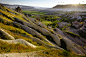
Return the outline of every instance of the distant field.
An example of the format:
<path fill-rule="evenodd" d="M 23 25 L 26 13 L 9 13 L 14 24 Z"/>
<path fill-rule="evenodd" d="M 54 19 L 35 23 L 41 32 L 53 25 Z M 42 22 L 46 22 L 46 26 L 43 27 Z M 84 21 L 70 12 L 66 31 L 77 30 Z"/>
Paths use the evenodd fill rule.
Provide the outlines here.
<path fill-rule="evenodd" d="M 36 14 L 41 15 L 45 14 L 45 12 L 41 12 L 35 11 L 28 11 L 24 10 L 21 12 L 29 14 Z"/>

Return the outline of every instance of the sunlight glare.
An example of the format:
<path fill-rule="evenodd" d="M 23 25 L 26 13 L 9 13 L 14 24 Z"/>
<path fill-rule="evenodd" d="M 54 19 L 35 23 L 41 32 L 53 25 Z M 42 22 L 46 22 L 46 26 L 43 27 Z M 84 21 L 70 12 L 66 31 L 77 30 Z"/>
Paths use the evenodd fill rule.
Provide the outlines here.
<path fill-rule="evenodd" d="M 79 4 L 80 1 L 78 0 L 72 0 L 74 1 L 70 3 L 72 4 Z"/>

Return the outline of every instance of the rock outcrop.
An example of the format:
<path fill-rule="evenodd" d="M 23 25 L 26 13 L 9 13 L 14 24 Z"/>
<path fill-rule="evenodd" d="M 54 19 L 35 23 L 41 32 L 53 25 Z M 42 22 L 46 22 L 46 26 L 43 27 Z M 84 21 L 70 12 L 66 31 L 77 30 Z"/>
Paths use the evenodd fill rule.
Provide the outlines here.
<path fill-rule="evenodd" d="M 81 37 L 86 38 L 86 25 L 84 25 L 79 31 L 78 29 L 78 33 Z"/>
<path fill-rule="evenodd" d="M 22 13 L 22 11 L 20 7 L 18 6 L 19 7 L 15 8 L 15 12 L 16 11 L 20 13 Z"/>

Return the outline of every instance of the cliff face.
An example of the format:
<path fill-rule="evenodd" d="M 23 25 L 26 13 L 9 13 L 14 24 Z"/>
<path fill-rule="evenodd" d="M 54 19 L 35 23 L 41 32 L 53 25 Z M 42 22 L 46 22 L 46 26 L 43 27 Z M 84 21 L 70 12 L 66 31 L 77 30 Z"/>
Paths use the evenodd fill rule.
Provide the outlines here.
<path fill-rule="evenodd" d="M 28 18 L 24 15 L 21 13 L 19 13 L 2 5 L 0 5 L 0 36 L 4 36 L 2 37 L 0 37 L 0 41 L 9 43 L 9 44 L 13 43 L 15 44 L 19 43 L 24 45 L 27 46 L 32 47 L 30 48 L 34 48 L 36 49 L 41 47 L 39 46 L 42 46 L 46 48 L 48 47 L 49 48 L 53 48 L 62 50 L 66 49 L 64 50 L 68 50 L 78 54 L 85 55 L 86 53 L 86 48 L 82 46 L 81 45 L 76 43 L 73 41 L 68 38 L 70 37 L 65 36 L 63 32 L 61 30 L 57 29 L 55 30 L 57 31 L 53 31 L 53 29 L 48 28 L 46 25 L 37 20 L 33 18 L 28 17 Z M 86 44 L 86 43 L 85 39 L 80 41 L 84 44 Z M 77 41 L 81 39 L 80 37 L 76 35 L 78 37 L 77 40 Z"/>

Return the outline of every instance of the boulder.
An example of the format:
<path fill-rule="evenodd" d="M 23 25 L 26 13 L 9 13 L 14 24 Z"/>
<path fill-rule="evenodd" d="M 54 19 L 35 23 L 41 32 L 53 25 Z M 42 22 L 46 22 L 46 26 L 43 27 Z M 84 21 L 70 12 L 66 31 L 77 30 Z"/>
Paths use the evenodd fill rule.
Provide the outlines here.
<path fill-rule="evenodd" d="M 84 26 L 79 30 L 78 29 L 78 33 L 81 37 L 86 38 L 86 25 Z"/>
<path fill-rule="evenodd" d="M 72 22 L 72 27 L 78 29 L 84 24 L 80 24 L 80 22 L 76 21 L 74 22 Z"/>
<path fill-rule="evenodd" d="M 58 22 L 60 23 L 56 23 L 58 24 L 58 28 L 63 28 L 63 27 L 68 25 L 70 23 L 64 22 Z"/>

